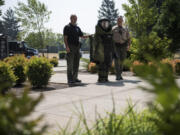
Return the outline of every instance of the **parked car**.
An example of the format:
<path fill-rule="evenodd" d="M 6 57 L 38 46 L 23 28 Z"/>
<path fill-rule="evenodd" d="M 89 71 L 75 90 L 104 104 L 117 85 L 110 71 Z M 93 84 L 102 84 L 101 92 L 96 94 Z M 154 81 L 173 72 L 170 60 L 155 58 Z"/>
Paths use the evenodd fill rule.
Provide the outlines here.
<path fill-rule="evenodd" d="M 8 42 L 9 50 L 9 55 L 11 56 L 17 54 L 23 54 L 27 57 L 36 56 L 38 56 L 38 50 L 33 48 L 28 47 L 27 43 L 23 41 L 21 42 L 14 42 L 10 41 L 12 42 Z"/>
<path fill-rule="evenodd" d="M 23 54 L 27 57 L 30 58 L 28 57 L 34 56 L 38 56 L 38 50 L 33 48 L 28 47 L 27 43 L 23 41 L 19 42 L 20 41 L 12 40 L 8 39 L 8 37 L 4 35 L 1 34 L 0 37 L 0 59 L 3 59 L 9 56 L 12 56 L 18 54 Z"/>

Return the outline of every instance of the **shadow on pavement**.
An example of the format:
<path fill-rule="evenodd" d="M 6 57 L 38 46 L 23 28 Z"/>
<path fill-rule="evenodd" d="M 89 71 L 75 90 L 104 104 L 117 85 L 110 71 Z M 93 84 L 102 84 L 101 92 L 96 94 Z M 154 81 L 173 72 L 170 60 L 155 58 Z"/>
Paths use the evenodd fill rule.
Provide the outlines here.
<path fill-rule="evenodd" d="M 137 84 L 143 81 L 137 80 L 122 80 L 124 83 L 128 83 Z"/>
<path fill-rule="evenodd" d="M 82 86 L 80 87 L 85 87 L 89 84 L 85 83 L 77 83 L 69 85 L 69 87 L 77 87 Z"/>
<path fill-rule="evenodd" d="M 112 82 L 102 83 L 98 83 L 97 81 L 96 85 L 103 85 L 108 86 L 119 87 L 123 87 L 124 85 L 125 84 L 121 81 L 117 82 Z"/>
<path fill-rule="evenodd" d="M 112 81 L 105 83 L 98 83 L 98 82 L 95 84 L 100 85 L 110 86 L 117 87 L 121 87 L 125 86 L 124 83 L 128 83 L 137 84 L 141 82 L 142 81 L 132 80 L 120 80 L 122 81 L 110 82 Z"/>

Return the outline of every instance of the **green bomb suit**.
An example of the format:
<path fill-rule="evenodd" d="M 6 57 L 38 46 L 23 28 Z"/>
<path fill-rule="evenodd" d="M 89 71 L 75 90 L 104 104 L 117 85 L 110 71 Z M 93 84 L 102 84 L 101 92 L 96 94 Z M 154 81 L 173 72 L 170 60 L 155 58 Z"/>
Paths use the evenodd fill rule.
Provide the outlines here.
<path fill-rule="evenodd" d="M 112 38 L 112 29 L 111 25 L 110 25 L 106 28 L 103 28 L 101 25 L 102 22 L 105 21 L 111 23 L 106 19 L 101 19 L 100 21 L 99 19 L 97 26 L 96 24 L 96 29 L 94 37 L 92 43 L 91 61 L 95 62 L 98 66 L 98 82 L 106 82 L 108 81 L 108 77 L 109 67 L 111 66 L 112 58 L 113 43 Z"/>

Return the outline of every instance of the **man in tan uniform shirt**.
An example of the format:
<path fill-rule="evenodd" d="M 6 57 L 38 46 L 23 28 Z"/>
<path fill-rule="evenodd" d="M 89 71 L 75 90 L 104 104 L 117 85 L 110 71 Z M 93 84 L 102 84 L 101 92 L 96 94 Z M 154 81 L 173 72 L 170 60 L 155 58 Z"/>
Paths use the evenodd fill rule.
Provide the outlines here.
<path fill-rule="evenodd" d="M 113 38 L 114 44 L 115 60 L 115 64 L 116 76 L 116 80 L 123 80 L 122 75 L 121 76 L 123 69 L 123 63 L 127 55 L 127 51 L 130 47 L 130 42 L 131 42 L 129 33 L 127 29 L 123 28 L 122 23 L 123 25 L 123 18 L 121 15 L 117 20 L 117 25 L 113 27 Z"/>

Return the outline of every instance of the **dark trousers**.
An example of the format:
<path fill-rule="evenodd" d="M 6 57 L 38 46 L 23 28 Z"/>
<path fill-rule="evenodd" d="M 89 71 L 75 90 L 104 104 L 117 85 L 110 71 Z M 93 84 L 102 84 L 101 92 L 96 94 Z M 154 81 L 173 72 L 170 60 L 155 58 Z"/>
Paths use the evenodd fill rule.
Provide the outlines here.
<path fill-rule="evenodd" d="M 121 76 L 123 69 L 123 63 L 127 56 L 127 43 L 123 44 L 115 44 L 115 48 L 114 46 L 115 52 L 115 66 L 116 76 L 117 78 Z"/>
<path fill-rule="evenodd" d="M 79 65 L 80 57 L 80 53 L 79 51 L 80 47 L 78 46 L 73 45 L 69 45 L 70 51 L 70 53 L 67 53 L 66 60 L 67 58 L 67 76 L 68 82 L 73 81 L 75 81 L 77 79 L 78 75 Z"/>
<path fill-rule="evenodd" d="M 109 65 L 106 63 L 99 63 L 98 66 L 98 75 L 99 79 L 98 77 L 99 82 L 101 80 L 108 80 L 108 79 Z"/>

